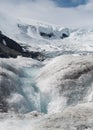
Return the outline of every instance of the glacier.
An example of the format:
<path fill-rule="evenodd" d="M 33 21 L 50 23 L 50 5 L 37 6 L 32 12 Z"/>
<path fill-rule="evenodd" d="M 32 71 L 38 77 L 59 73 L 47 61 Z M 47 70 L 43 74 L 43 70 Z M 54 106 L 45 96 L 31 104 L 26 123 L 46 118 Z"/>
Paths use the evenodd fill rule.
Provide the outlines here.
<path fill-rule="evenodd" d="M 41 70 L 37 77 L 37 85 L 39 86 L 40 90 L 46 94 L 50 97 L 50 101 L 48 105 L 48 112 L 51 113 L 55 112 L 54 113 L 64 110 L 67 106 L 71 106 L 90 101 L 91 103 L 92 99 L 92 94 L 90 99 L 89 100 L 90 93 L 92 93 L 92 86 L 93 71 L 92 56 L 79 56 L 63 55 L 65 56 L 60 56 L 52 60 L 44 67 Z"/>
<path fill-rule="evenodd" d="M 0 58 L 0 130 L 92 130 L 93 128 L 93 44 L 93 28 L 82 28 L 72 29 L 51 24 L 40 21 L 24 19 L 22 18 L 18 19 L 9 17 L 2 13 L 0 13 L 0 31 L 5 35 L 15 41 L 23 48 L 24 52 L 27 51 L 41 52 L 45 56 L 44 60 L 40 60 L 36 58 L 30 57 L 26 57 L 19 55 L 15 58 L 10 57 L 8 58 Z M 7 46 L 7 44 L 4 40 L 2 45 Z"/>
<path fill-rule="evenodd" d="M 22 129 L 23 130 L 29 129 L 34 130 L 45 130 L 49 129 L 51 130 L 55 130 L 59 129 L 60 130 L 64 129 L 68 130 L 78 130 L 76 129 L 83 130 L 92 130 L 93 126 L 93 91 L 93 84 L 92 80 L 93 74 L 93 57 L 92 55 L 82 56 L 77 55 L 79 56 L 63 55 L 65 56 L 59 56 L 48 61 L 43 63 L 29 58 L 18 57 L 17 59 L 5 59 L 1 60 L 4 65 L 3 69 L 3 73 L 7 74 L 12 76 L 12 81 L 10 76 L 10 83 L 9 85 L 7 84 L 7 88 L 5 89 L 9 89 L 8 87 L 10 87 L 10 94 L 8 92 L 8 98 L 7 96 L 6 101 L 9 107 L 9 112 L 7 113 L 1 114 L 0 118 L 1 120 L 0 124 L 0 128 L 2 128 L 2 130 Z M 22 87 L 22 90 L 23 89 L 31 104 L 29 104 L 27 100 L 25 99 L 26 97 L 20 92 L 19 88 Z M 32 89 L 32 82 L 34 82 L 34 80 L 37 87 L 37 88 Z M 19 84 L 19 79 L 22 79 L 22 86 Z M 33 105 L 33 109 L 31 109 L 28 105 Z M 18 79 L 16 82 L 15 80 L 15 74 Z M 40 95 L 36 95 L 36 93 L 41 94 L 41 98 L 40 100 Z M 12 65 L 12 69 L 10 69 L 9 65 Z M 12 121 L 13 125 L 11 127 L 11 123 Z M 14 67 L 13 63 L 14 63 L 16 67 Z M 4 75 L 0 74 L 2 75 L 0 76 L 6 76 Z M 38 91 L 36 90 L 38 87 Z M 25 72 L 26 69 L 26 74 Z M 32 79 L 33 81 L 30 80 Z"/>

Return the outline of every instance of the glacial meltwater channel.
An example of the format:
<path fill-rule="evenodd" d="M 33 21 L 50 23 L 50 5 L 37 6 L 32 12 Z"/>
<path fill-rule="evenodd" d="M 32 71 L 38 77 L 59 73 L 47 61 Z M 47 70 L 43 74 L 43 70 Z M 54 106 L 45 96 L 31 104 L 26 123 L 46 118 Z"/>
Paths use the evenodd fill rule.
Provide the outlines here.
<path fill-rule="evenodd" d="M 36 83 L 36 79 L 35 79 L 40 69 L 41 68 L 36 66 L 34 67 L 30 67 L 32 68 L 28 67 L 28 68 L 26 67 L 25 66 L 24 71 L 26 75 L 23 77 L 22 77 L 20 81 L 21 81 L 21 87 L 20 91 L 22 92 L 20 92 L 23 97 L 24 97 L 24 101 L 22 101 L 20 102 L 21 109 L 17 111 L 19 111 L 25 113 L 33 111 L 39 111 L 37 112 L 47 113 L 48 97 L 45 96 L 45 94 L 41 93 Z M 23 106 L 21 106 L 22 103 Z"/>

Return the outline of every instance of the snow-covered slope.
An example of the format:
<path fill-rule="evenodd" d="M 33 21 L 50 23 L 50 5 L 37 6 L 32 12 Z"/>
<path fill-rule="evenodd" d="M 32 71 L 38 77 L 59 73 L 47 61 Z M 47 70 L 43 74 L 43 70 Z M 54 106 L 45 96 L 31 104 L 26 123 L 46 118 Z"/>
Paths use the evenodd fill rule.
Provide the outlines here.
<path fill-rule="evenodd" d="M 33 21 L 32 23 L 32 20 L 29 24 L 25 23 L 26 24 L 22 23 L 19 23 L 18 26 L 19 30 L 20 28 L 21 33 L 25 33 L 24 34 L 29 36 L 33 38 L 37 38 L 42 39 L 40 38 L 49 39 L 47 40 L 52 39 L 65 39 L 63 38 L 69 37 L 70 33 L 68 28 L 63 28 L 56 26 L 56 27 L 52 25 L 45 24 L 42 22 L 43 23 L 35 22 Z"/>
<path fill-rule="evenodd" d="M 47 24 L 43 22 L 39 22 L 34 20 L 30 20 L 29 22 L 29 20 L 12 18 L 10 16 L 6 16 L 4 13 L 0 13 L 0 29 L 1 31 L 9 36 L 11 35 L 11 37 L 16 38 L 18 37 L 16 36 L 20 33 L 24 34 L 26 36 L 33 38 L 37 38 L 42 39 L 40 38 L 49 39 L 62 39 L 66 37 L 69 37 L 70 33 L 68 28 L 61 27 L 59 26 L 55 26 L 51 24 Z"/>
<path fill-rule="evenodd" d="M 30 19 L 31 20 L 20 18 L 21 19 L 14 18 L 10 18 L 8 15 L 6 18 L 6 15 L 1 13 L 0 14 L 0 30 L 7 36 L 15 40 L 24 46 L 26 46 L 27 49 L 35 51 L 43 51 L 49 57 L 54 57 L 58 55 L 65 54 L 83 54 L 92 53 L 93 45 L 93 36 L 92 38 L 93 33 L 93 29 L 91 28 L 74 29 L 70 29 L 63 27 L 46 23 L 43 22 Z"/>
<path fill-rule="evenodd" d="M 92 38 L 93 33 L 93 29 L 91 28 L 86 28 L 70 29 L 59 26 L 48 24 L 45 23 L 32 20 L 28 21 L 29 20 L 24 20 L 24 22 L 21 21 L 23 20 L 19 20 L 19 24 L 17 24 L 18 28 L 20 32 L 20 34 L 17 38 L 21 41 L 25 43 L 27 45 L 29 45 L 29 49 L 34 48 L 32 49 L 43 51 L 47 52 L 45 53 L 53 57 L 53 55 L 56 56 L 62 54 L 75 54 L 81 54 L 92 53 L 93 47 L 93 36 Z"/>

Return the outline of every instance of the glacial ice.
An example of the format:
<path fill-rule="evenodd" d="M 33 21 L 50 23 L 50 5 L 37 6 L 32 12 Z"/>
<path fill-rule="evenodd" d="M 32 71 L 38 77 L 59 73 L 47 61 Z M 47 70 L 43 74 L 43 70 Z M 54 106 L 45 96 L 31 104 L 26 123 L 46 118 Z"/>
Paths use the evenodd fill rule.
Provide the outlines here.
<path fill-rule="evenodd" d="M 65 56 L 60 56 L 52 60 L 44 67 L 41 70 L 37 77 L 37 85 L 41 91 L 50 97 L 50 100 L 48 106 L 48 111 L 49 113 L 58 112 L 63 110 L 68 106 L 77 105 L 78 103 L 89 102 L 87 101 L 92 101 L 92 99 L 88 99 L 88 94 L 89 96 L 93 88 L 93 84 L 92 80 L 93 76 L 93 56 L 81 56 L 63 55 Z"/>
<path fill-rule="evenodd" d="M 92 94 L 93 88 L 92 83 L 93 73 L 93 56 L 91 55 L 83 56 L 66 55 L 62 56 L 59 56 L 50 60 L 46 61 L 42 63 L 38 61 L 31 59 L 27 58 L 19 57 L 16 59 L 0 59 L 0 66 L 1 66 L 3 70 L 0 70 L 0 72 L 7 74 L 9 81 L 8 83 L 12 83 L 9 85 L 4 89 L 8 89 L 10 90 L 10 95 L 8 92 L 8 96 L 7 100 L 6 100 L 10 108 L 14 108 L 15 109 L 10 109 L 8 113 L 6 113 L 0 114 L 0 129 L 5 130 L 13 130 L 11 129 L 18 130 L 49 130 L 85 130 L 92 130 L 93 126 L 93 102 L 92 104 L 93 98 Z M 23 91 L 20 91 L 20 87 L 24 91 L 25 97 L 21 92 Z M 34 82 L 36 86 L 36 88 L 32 88 Z M 20 79 L 21 80 L 23 81 L 21 85 L 19 83 Z M 30 108 L 30 105 L 33 106 L 33 109 Z M 40 114 L 44 112 L 48 114 Z M 1 74 L 0 76 L 5 76 L 0 73 Z M 31 104 L 28 103 L 29 100 Z M 15 113 L 15 112 L 19 112 L 20 113 Z M 11 88 L 9 89 L 8 86 Z M 34 77 L 33 79 L 31 78 Z M 34 112 L 37 111 L 39 112 Z M 11 125 L 12 122 L 12 127 Z"/>
<path fill-rule="evenodd" d="M 0 59 L 0 92 L 1 104 L 9 110 L 11 110 L 17 112 L 26 113 L 35 110 L 40 111 L 39 101 L 37 103 L 37 100 L 39 100 L 39 96 L 38 90 L 35 86 L 33 79 L 35 73 L 35 69 L 36 69 L 40 66 L 40 62 L 27 58 L 18 57 L 17 59 L 11 59 L 13 58 L 7 59 Z M 20 62 L 21 59 L 21 64 Z M 28 70 L 29 68 L 29 72 Z"/>

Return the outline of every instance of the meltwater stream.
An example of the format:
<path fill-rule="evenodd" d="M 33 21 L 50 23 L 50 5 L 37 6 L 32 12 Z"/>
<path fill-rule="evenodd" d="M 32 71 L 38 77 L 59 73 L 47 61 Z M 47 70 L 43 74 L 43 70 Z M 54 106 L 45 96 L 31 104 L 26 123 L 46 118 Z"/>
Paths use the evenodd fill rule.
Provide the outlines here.
<path fill-rule="evenodd" d="M 47 103 L 46 96 L 42 93 L 41 93 L 37 85 L 36 84 L 35 77 L 38 73 L 38 72 L 40 69 L 40 67 L 31 67 L 33 68 L 27 67 L 29 68 L 25 67 L 24 70 L 25 74 L 26 72 L 25 76 L 20 78 L 21 85 L 20 89 L 21 88 L 19 93 L 22 95 L 20 96 L 17 95 L 15 96 L 17 100 L 17 104 L 15 104 L 18 112 L 25 113 L 33 111 L 39 111 L 37 112 L 47 113 L 47 107 L 48 101 Z M 19 104 L 18 102 L 19 99 Z"/>

